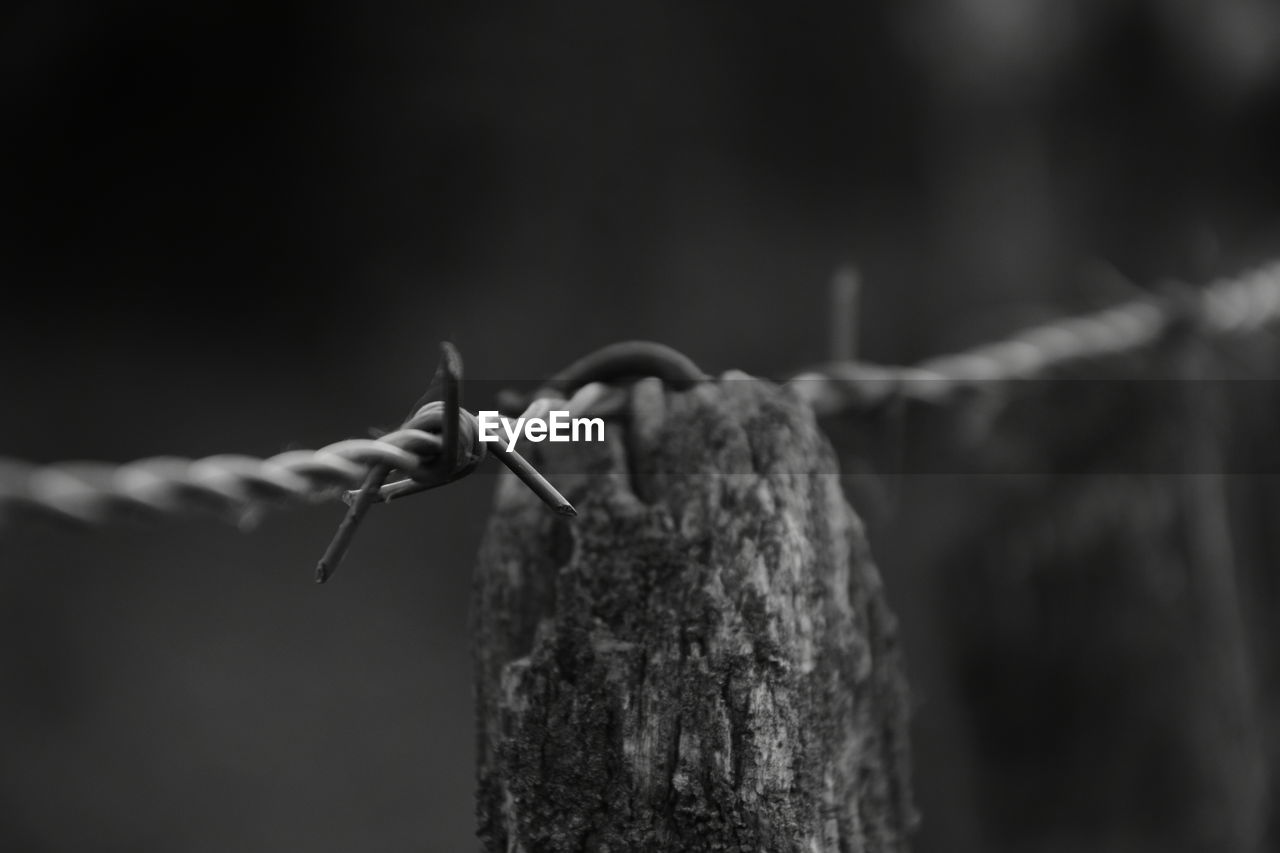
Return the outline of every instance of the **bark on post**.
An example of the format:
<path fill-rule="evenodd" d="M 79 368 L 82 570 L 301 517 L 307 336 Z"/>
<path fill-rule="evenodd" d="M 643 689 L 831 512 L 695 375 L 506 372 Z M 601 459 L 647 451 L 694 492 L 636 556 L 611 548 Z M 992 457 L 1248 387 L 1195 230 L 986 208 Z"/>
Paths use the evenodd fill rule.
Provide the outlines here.
<path fill-rule="evenodd" d="M 607 442 L 525 446 L 581 512 L 572 522 L 552 516 L 525 491 L 505 481 L 479 558 L 474 601 L 479 742 L 478 832 L 489 851 L 800 851 L 854 853 L 903 850 L 913 815 L 907 781 L 906 696 L 891 616 L 859 522 L 843 499 L 832 452 L 805 408 L 779 388 L 740 376 L 675 394 L 648 379 L 634 386 L 628 423 L 609 423 Z"/>

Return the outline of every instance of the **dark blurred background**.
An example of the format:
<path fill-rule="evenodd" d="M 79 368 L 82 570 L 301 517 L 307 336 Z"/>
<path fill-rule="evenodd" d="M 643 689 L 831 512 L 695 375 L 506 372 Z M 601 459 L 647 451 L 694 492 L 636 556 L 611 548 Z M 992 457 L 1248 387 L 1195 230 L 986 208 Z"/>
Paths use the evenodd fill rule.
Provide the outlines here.
<path fill-rule="evenodd" d="M 17 3 L 2 13 L 0 87 L 0 454 L 35 460 L 275 452 L 392 426 L 427 384 L 441 338 L 460 345 L 470 378 L 502 380 L 541 378 L 593 347 L 622 338 L 656 338 L 680 348 L 706 367 L 778 375 L 825 358 L 826 283 L 837 264 L 854 261 L 864 276 L 861 355 L 898 364 L 1003 334 L 1034 320 L 1109 304 L 1167 278 L 1198 280 L 1280 251 L 1280 9 L 1266 0 L 886 0 L 845 4 L 540 3 L 518 7 L 396 3 L 333 10 L 309 3 Z M 92 535 L 8 530 L 0 545 L 0 850 L 384 851 L 473 849 L 468 586 L 494 480 L 477 478 L 374 513 L 335 583 L 314 588 L 310 571 L 342 513 L 337 505 L 271 516 L 249 534 L 202 521 Z M 942 850 L 958 820 L 926 793 L 920 850 Z M 914 593 L 883 564 L 894 599 Z"/>

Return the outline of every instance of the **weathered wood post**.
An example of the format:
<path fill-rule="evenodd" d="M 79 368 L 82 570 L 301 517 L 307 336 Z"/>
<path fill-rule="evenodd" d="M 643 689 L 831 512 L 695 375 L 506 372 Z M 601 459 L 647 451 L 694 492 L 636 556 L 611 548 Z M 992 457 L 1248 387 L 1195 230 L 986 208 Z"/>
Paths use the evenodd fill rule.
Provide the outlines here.
<path fill-rule="evenodd" d="M 575 504 L 581 515 L 570 522 L 546 512 L 528 492 L 505 481 L 479 558 L 474 599 L 479 756 L 478 831 L 488 851 L 811 851 L 815 853 L 877 853 L 903 850 L 914 816 L 907 780 L 907 701 L 893 624 L 861 525 L 842 497 L 834 456 L 808 410 L 785 390 L 740 375 L 675 393 L 648 379 L 634 385 L 626 422 L 609 422 L 605 443 L 540 444 L 523 447 Z"/>

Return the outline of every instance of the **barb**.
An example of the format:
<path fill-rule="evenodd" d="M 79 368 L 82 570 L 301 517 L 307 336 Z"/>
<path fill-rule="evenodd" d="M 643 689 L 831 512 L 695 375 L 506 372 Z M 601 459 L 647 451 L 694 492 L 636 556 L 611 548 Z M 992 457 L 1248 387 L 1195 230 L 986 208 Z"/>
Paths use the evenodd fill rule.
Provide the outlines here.
<path fill-rule="evenodd" d="M 830 322 L 829 343 L 831 360 L 836 362 L 851 361 L 856 359 L 858 330 L 858 313 L 861 288 L 861 280 L 856 268 L 846 265 L 835 272 L 830 287 Z"/>
<path fill-rule="evenodd" d="M 442 448 L 431 467 L 438 485 L 454 479 L 453 474 L 459 464 L 460 386 L 462 374 L 461 358 L 456 349 L 449 342 L 441 342 L 441 359 L 432 384 L 443 383 L 443 414 L 438 423 L 442 437 Z M 360 488 L 349 502 L 349 508 L 328 548 L 317 564 L 315 578 L 317 583 L 324 584 L 337 569 L 344 557 L 364 516 L 375 501 L 392 470 L 392 466 L 386 463 L 378 463 L 371 468 Z M 401 427 L 405 428 L 419 419 L 425 427 L 425 413 L 438 414 L 430 401 L 431 392 L 429 390 Z M 479 445 L 479 449 L 472 452 L 483 455 L 483 445 Z"/>

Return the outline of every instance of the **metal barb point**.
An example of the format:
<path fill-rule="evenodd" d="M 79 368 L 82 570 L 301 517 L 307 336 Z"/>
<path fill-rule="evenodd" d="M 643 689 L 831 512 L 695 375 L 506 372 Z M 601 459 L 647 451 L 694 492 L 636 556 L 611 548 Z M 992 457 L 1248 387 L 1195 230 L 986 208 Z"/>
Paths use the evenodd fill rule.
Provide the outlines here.
<path fill-rule="evenodd" d="M 353 499 L 332 541 L 317 564 L 315 578 L 317 584 L 323 584 L 331 577 L 341 563 L 360 524 L 392 469 L 387 464 L 378 464 L 371 469 L 364 483 Z"/>
<path fill-rule="evenodd" d="M 853 361 L 857 355 L 857 333 L 859 301 L 861 288 L 861 279 L 856 268 L 851 265 L 838 269 L 831 282 L 830 295 L 831 303 L 830 354 L 832 362 L 841 363 Z"/>
<path fill-rule="evenodd" d="M 443 448 L 439 464 L 446 475 L 453 472 L 458 465 L 460 404 L 461 400 L 462 363 L 460 355 L 455 347 L 449 342 L 442 342 L 440 346 L 441 358 L 439 371 L 443 379 L 443 398 L 445 409 L 442 430 Z"/>
<path fill-rule="evenodd" d="M 576 516 L 577 512 L 570 502 L 525 459 L 516 451 L 507 449 L 497 442 L 494 446 L 496 456 L 548 506 L 560 515 L 568 517 Z"/>
<path fill-rule="evenodd" d="M 386 481 L 396 466 L 382 461 L 373 465 L 359 489 L 345 493 L 342 499 L 350 505 L 333 539 L 316 566 L 316 582 L 323 584 L 333 576 L 342 561 L 361 522 L 371 506 L 441 486 L 468 474 L 483 456 L 474 454 L 468 447 L 466 460 L 459 460 L 463 416 L 473 418 L 461 408 L 462 359 L 456 348 L 448 342 L 442 342 L 440 360 L 429 391 L 420 399 L 401 426 L 405 430 L 413 423 L 424 406 L 434 401 L 437 393 L 442 397 L 441 452 L 429 477 L 398 480 L 388 485 Z M 570 517 L 577 516 L 576 509 L 526 460 L 514 451 L 505 450 L 498 442 L 494 447 L 495 455 L 545 503 L 559 515 Z"/>
<path fill-rule="evenodd" d="M 380 492 L 394 466 L 380 463 L 371 467 L 365 480 L 350 502 L 349 508 L 331 542 L 316 566 L 316 582 L 322 584 L 332 577 L 341 563 L 368 509 L 379 499 Z M 441 357 L 435 376 L 442 378 L 446 409 L 446 415 L 443 427 L 443 450 L 441 463 L 449 472 L 456 466 L 457 456 L 459 403 L 460 396 L 459 387 L 462 373 L 461 357 L 453 345 L 443 341 L 441 345 Z M 407 424 L 431 395 L 430 389 L 409 414 L 402 425 Z"/>

